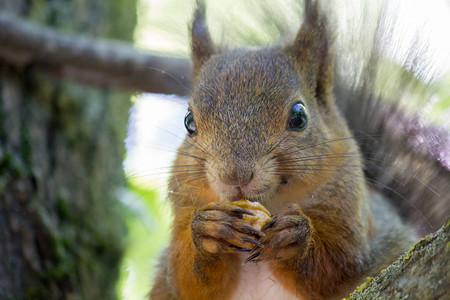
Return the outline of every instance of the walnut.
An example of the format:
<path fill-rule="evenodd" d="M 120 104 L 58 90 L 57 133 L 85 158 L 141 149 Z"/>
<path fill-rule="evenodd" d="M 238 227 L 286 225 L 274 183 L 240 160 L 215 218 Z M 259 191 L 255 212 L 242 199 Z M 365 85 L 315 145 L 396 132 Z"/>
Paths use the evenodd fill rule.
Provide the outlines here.
<path fill-rule="evenodd" d="M 243 214 L 243 220 L 248 221 L 249 225 L 256 229 L 260 230 L 266 224 L 271 221 L 270 213 L 262 204 L 258 202 L 254 202 L 242 199 L 234 202 L 231 204 L 250 211 L 255 215 L 251 215 Z"/>

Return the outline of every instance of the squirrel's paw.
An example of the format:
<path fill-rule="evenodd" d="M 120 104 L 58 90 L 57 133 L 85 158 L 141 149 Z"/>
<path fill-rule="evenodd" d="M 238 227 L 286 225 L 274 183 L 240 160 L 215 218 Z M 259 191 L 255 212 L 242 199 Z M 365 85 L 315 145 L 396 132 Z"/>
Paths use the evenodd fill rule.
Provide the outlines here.
<path fill-rule="evenodd" d="M 260 243 L 253 248 L 245 262 L 256 262 L 264 260 L 285 260 L 295 258 L 302 258 L 305 254 L 311 242 L 311 233 L 312 229 L 309 218 L 303 214 L 298 204 L 291 204 L 283 211 L 272 219 L 272 221 L 265 225 L 261 230 L 266 234 L 260 241 Z"/>
<path fill-rule="evenodd" d="M 204 207 L 194 212 L 191 224 L 192 236 L 194 244 L 198 251 L 210 253 L 228 253 L 240 251 L 251 251 L 255 245 L 260 245 L 259 239 L 265 235 L 262 231 L 249 226 L 247 222 L 243 220 L 243 215 L 253 215 L 254 213 L 248 210 L 237 207 L 227 203 L 212 202 L 208 204 Z"/>

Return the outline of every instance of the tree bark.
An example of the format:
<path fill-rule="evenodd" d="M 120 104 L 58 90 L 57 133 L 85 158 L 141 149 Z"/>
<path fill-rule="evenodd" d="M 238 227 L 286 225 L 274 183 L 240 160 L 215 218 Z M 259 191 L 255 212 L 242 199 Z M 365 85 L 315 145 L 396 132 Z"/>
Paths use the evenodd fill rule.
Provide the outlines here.
<path fill-rule="evenodd" d="M 422 239 L 411 247 L 410 251 L 401 256 L 398 260 L 384 270 L 374 278 L 370 278 L 351 295 L 349 299 L 370 299 L 448 299 L 450 292 L 450 274 L 448 268 L 450 264 L 450 218 L 443 227 L 432 235 Z"/>
<path fill-rule="evenodd" d="M 125 230 L 115 190 L 125 183 L 122 165 L 124 154 L 123 142 L 126 133 L 130 93 L 105 88 L 99 89 L 74 83 L 42 71 L 32 60 L 19 66 L 3 60 L 0 67 L 0 299 L 116 299 L 115 287 L 122 250 L 122 240 Z M 93 36 L 112 37 L 111 32 L 119 33 L 119 38 L 131 39 L 135 22 L 135 0 L 111 1 L 96 0 L 84 1 L 67 0 L 53 1 L 0 0 L 0 11 L 26 18 L 67 32 L 82 31 Z M 116 12 L 122 12 L 121 18 L 116 18 Z"/>

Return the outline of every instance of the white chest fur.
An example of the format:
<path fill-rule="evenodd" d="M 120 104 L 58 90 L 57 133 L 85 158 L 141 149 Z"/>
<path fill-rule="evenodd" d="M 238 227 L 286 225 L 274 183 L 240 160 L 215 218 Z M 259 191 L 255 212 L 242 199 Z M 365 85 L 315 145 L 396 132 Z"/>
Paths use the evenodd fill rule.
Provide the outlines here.
<path fill-rule="evenodd" d="M 283 300 L 300 299 L 289 292 L 279 283 L 270 270 L 268 264 L 263 262 L 257 263 L 247 263 L 241 265 L 240 276 L 238 287 L 233 297 L 233 300 Z M 242 261 L 246 258 L 242 255 Z"/>

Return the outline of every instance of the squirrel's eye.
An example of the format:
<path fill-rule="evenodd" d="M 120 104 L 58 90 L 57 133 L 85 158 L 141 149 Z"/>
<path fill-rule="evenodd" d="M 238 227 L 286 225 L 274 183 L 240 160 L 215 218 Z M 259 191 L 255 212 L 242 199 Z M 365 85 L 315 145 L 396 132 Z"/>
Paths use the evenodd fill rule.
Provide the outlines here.
<path fill-rule="evenodd" d="M 308 119 L 307 115 L 307 111 L 305 105 L 301 102 L 296 102 L 292 107 L 289 116 L 287 127 L 288 130 L 297 131 L 302 130 L 306 128 Z"/>
<path fill-rule="evenodd" d="M 197 130 L 196 125 L 194 121 L 193 115 L 191 111 L 192 110 L 188 110 L 184 120 L 184 124 L 187 130 L 189 135 L 191 136 L 195 135 Z"/>

